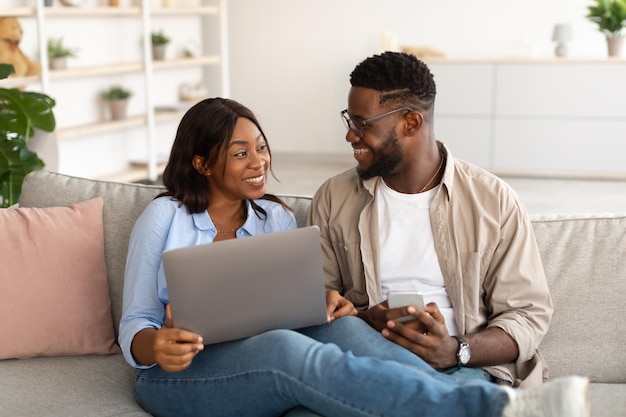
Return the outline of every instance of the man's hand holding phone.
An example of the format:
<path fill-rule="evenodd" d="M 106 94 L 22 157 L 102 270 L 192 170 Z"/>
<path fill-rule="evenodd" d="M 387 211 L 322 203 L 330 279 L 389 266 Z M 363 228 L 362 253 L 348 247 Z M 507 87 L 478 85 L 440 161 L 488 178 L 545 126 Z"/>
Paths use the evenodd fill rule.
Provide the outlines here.
<path fill-rule="evenodd" d="M 395 291 L 389 293 L 386 301 L 376 305 L 365 311 L 359 312 L 359 316 L 367 322 L 378 331 L 382 331 L 388 328 L 388 323 L 392 321 L 400 323 L 422 333 L 423 333 L 425 328 L 423 324 L 416 320 L 414 316 L 407 312 L 407 307 L 410 311 L 413 308 L 424 311 L 424 306 L 423 297 L 421 293 L 413 291 Z"/>
<path fill-rule="evenodd" d="M 387 313 L 387 322 L 385 327 L 389 328 L 389 326 L 399 322 L 401 326 L 405 326 L 421 334 L 425 334 L 427 330 L 424 324 L 419 320 L 417 320 L 414 314 L 425 311 L 425 307 L 422 293 L 415 291 L 389 291 L 387 302 L 389 309 Z M 394 323 L 389 323 L 390 320 Z"/>
<path fill-rule="evenodd" d="M 395 309 L 403 307 L 413 306 L 421 310 L 424 310 L 424 304 L 423 297 L 422 293 L 414 291 L 391 291 L 388 295 L 388 305 L 389 309 Z M 415 317 L 409 315 L 396 318 L 396 321 L 404 323 L 410 321 L 415 320 Z"/>
<path fill-rule="evenodd" d="M 450 349 L 456 349 L 456 345 L 452 346 L 451 343 L 456 340 L 449 336 L 443 316 L 434 302 L 425 306 L 420 293 L 402 293 L 393 295 L 390 291 L 388 298 L 387 323 L 381 334 L 388 339 L 404 347 L 424 360 L 436 369 L 441 369 L 449 366 L 448 362 Z"/>

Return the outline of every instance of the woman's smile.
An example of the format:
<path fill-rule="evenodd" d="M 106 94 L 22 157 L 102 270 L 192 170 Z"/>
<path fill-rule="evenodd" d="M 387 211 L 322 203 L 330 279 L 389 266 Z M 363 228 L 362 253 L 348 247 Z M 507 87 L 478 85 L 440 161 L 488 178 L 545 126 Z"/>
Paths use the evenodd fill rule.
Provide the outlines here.
<path fill-rule="evenodd" d="M 244 183 L 245 182 L 252 184 L 260 185 L 264 184 L 265 180 L 265 172 L 260 175 L 256 177 L 244 179 Z"/>

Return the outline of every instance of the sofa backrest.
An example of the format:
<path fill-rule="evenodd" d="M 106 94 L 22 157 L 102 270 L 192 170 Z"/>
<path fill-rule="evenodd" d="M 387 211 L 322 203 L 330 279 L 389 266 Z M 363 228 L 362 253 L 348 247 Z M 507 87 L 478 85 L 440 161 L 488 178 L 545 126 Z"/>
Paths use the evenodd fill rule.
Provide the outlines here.
<path fill-rule="evenodd" d="M 122 308 L 123 278 L 130 234 L 135 221 L 152 199 L 165 189 L 164 187 L 131 183 L 120 183 L 94 180 L 76 177 L 45 171 L 34 171 L 25 177 L 19 201 L 20 207 L 40 207 L 66 206 L 100 196 L 104 199 L 103 211 L 105 254 L 114 325 L 117 337 Z M 280 195 L 284 202 L 294 209 L 299 226 L 305 225 L 310 203 L 310 197 Z"/>
<path fill-rule="evenodd" d="M 555 306 L 555 312 L 550 329 L 541 345 L 541 351 L 547 360 L 551 377 L 577 374 L 588 376 L 594 382 L 626 383 L 626 355 L 622 352 L 626 342 L 626 333 L 620 318 L 626 308 L 623 295 L 626 291 L 626 214 L 574 216 L 552 215 L 531 217 L 533 226 Z M 107 182 L 74 177 L 43 171 L 34 171 L 25 178 L 19 203 L 23 207 L 65 206 L 99 196 L 104 198 L 104 224 L 105 254 L 116 335 L 121 313 L 124 268 L 129 237 L 135 221 L 145 207 L 164 188 L 148 185 Z M 310 197 L 294 196 L 280 196 L 289 205 L 294 208 L 299 227 L 305 224 L 311 201 Z"/>
<path fill-rule="evenodd" d="M 626 383 L 626 330 L 621 318 L 626 310 L 625 294 L 626 290 L 626 214 L 605 215 L 548 215 L 531 217 L 555 309 L 550 329 L 541 344 L 540 349 L 548 364 L 550 377 L 556 377 L 575 374 L 588 376 L 592 382 Z"/>

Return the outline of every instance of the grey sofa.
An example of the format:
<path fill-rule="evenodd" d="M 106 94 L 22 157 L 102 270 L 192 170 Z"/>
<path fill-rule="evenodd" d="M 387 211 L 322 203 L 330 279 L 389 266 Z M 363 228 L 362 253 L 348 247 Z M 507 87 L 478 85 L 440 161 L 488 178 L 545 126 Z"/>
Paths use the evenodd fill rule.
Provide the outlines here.
<path fill-rule="evenodd" d="M 591 392 L 593 417 L 616 417 L 626 415 L 626 330 L 621 320 L 626 306 L 623 296 L 626 286 L 626 214 L 599 216 L 546 216 L 533 218 L 533 224 L 556 307 L 552 325 L 542 344 L 542 351 L 549 365 L 551 377 L 576 374 L 588 376 L 593 381 Z M 44 357 L 0 361 L 0 416 L 44 416 L 49 417 L 88 416 L 147 416 L 135 401 L 133 391 L 134 372 L 125 362 L 122 355 L 100 356 L 88 355 L 68 357 Z M 20 199 L 20 207 L 65 206 L 97 196 L 104 197 L 104 223 L 105 253 L 114 324 L 117 329 L 121 314 L 122 284 L 128 238 L 134 221 L 153 197 L 161 191 L 159 187 L 135 184 L 105 182 L 72 177 L 38 170 L 26 178 Z M 300 225 L 305 223 L 310 201 L 307 197 L 284 196 L 285 201 L 296 209 L 296 217 Z"/>

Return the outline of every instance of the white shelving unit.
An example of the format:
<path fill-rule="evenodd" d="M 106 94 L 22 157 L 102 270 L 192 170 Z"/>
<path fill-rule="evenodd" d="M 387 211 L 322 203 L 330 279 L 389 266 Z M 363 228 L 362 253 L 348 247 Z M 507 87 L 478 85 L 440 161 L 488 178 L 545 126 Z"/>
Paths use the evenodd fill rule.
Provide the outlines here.
<path fill-rule="evenodd" d="M 184 113 L 184 106 L 177 99 L 179 85 L 192 79 L 207 86 L 211 96 L 229 96 L 226 0 L 170 0 L 171 6 L 161 6 L 158 0 L 137 0 L 136 5 L 115 7 L 101 6 L 105 2 L 87 3 L 80 7 L 68 7 L 57 3 L 50 7 L 44 7 L 43 0 L 23 0 L 25 4 L 2 9 L 1 15 L 17 17 L 22 22 L 32 20 L 36 21 L 38 56 L 42 69 L 40 77 L 18 77 L 0 81 L 0 86 L 9 87 L 26 86 L 27 90 L 44 92 L 57 100 L 55 111 L 62 172 L 82 176 L 130 181 L 142 179 L 156 180 L 163 166 L 160 156 L 168 152 L 175 128 Z M 127 119 L 110 121 L 98 100 L 105 85 L 122 84 L 133 91 L 132 104 Z M 49 70 L 46 48 L 48 38 L 57 38 L 62 36 L 66 45 L 72 47 L 78 44 L 79 54 L 75 64 L 64 70 Z M 172 40 L 165 60 L 153 61 L 151 54 L 151 33 L 162 29 Z M 124 158 L 123 169 L 114 168 L 107 172 L 101 168 L 93 173 L 72 163 L 79 158 L 90 158 L 84 155 L 85 146 L 89 149 L 94 163 L 106 164 L 107 156 L 111 166 L 120 165 L 120 158 Z M 184 36 L 188 36 L 196 47 L 196 54 L 185 58 L 179 49 Z M 115 43 L 116 38 L 125 41 L 122 47 Z M 82 59 L 82 50 L 90 57 Z M 118 143 L 117 149 L 110 149 L 113 143 Z"/>

